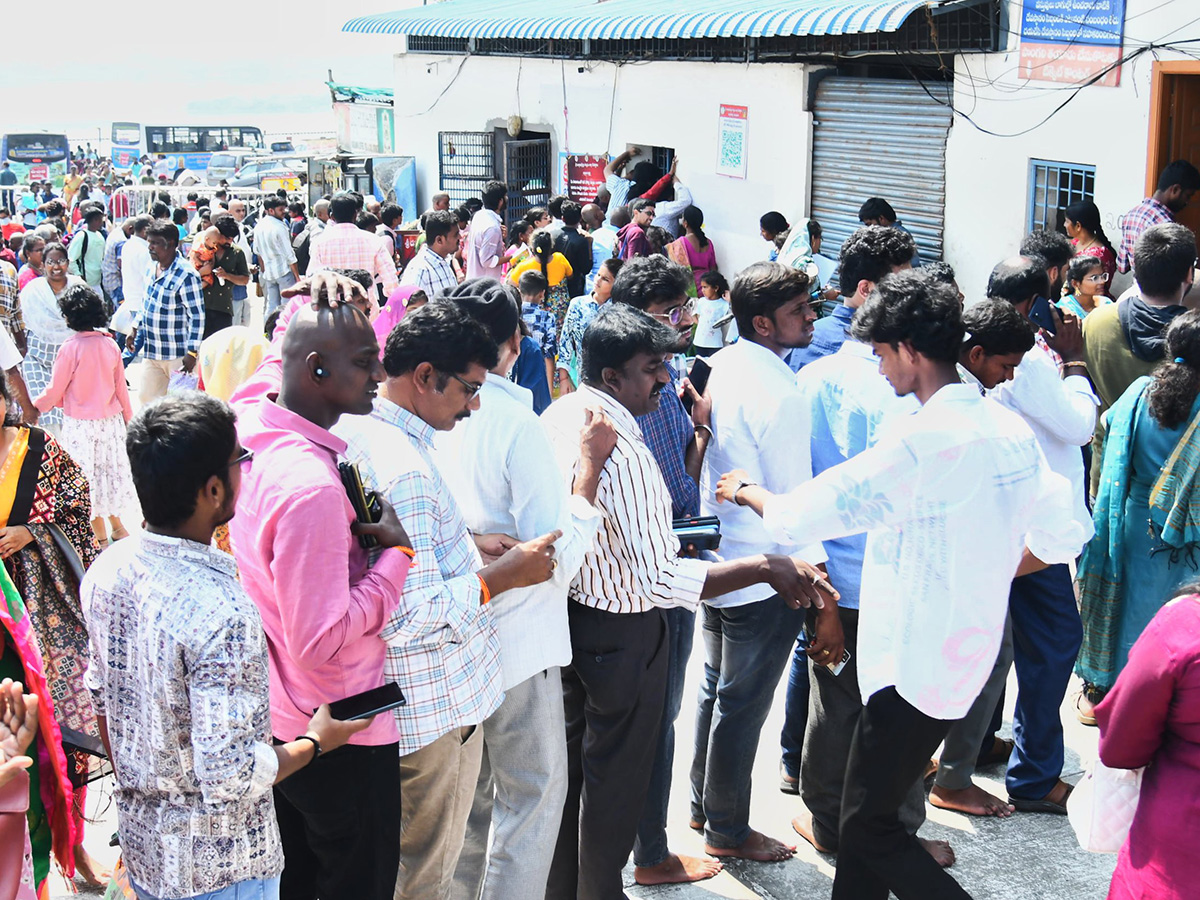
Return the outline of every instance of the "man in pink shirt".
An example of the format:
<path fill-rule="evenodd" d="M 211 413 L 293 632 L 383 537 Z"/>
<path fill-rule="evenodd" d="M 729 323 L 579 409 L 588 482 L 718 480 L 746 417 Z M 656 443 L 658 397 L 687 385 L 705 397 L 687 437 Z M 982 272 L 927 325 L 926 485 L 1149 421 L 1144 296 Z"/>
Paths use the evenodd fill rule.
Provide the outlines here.
<path fill-rule="evenodd" d="M 248 401 L 238 409 L 241 444 L 255 454 L 255 464 L 245 473 L 237 516 L 231 523 L 231 537 L 244 586 L 260 611 L 269 648 L 272 732 L 276 740 L 285 741 L 304 732 L 305 724 L 323 699 L 347 697 L 382 685 L 385 647 L 379 633 L 397 608 L 410 563 L 409 537 L 386 502 L 379 524 L 359 525 L 338 474 L 337 460 L 347 446 L 329 431 L 342 414 L 368 414 L 383 374 L 377 341 L 367 318 L 347 303 L 331 307 L 324 301 L 299 310 L 290 325 L 282 346 L 283 381 L 279 393 Z M 380 716 L 335 754 L 321 758 L 275 790 L 277 814 L 285 859 L 280 896 L 286 900 L 391 900 L 399 866 L 400 796 L 397 731 L 394 716 Z M 372 566 L 357 536 L 372 535 L 383 549 Z"/>
<path fill-rule="evenodd" d="M 465 255 L 466 259 L 466 278 L 471 279 L 481 277 L 489 277 L 499 280 L 503 278 L 505 232 L 501 216 L 507 205 L 507 185 L 500 181 L 490 181 L 484 187 L 482 194 L 483 207 L 472 217 Z"/>
<path fill-rule="evenodd" d="M 373 279 L 383 285 L 383 297 L 389 297 L 399 284 L 396 265 L 382 238 L 358 228 L 355 222 L 359 207 L 350 193 L 340 192 L 332 197 L 329 208 L 332 222 L 311 240 L 310 259 L 306 274 L 313 274 L 324 269 L 363 269 L 371 273 Z"/>

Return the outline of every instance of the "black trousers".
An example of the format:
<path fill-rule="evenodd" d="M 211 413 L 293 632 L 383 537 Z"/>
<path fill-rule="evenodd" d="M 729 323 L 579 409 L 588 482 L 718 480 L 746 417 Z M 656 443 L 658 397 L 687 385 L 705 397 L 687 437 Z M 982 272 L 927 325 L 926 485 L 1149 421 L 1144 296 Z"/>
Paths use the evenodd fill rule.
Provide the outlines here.
<path fill-rule="evenodd" d="M 562 670 L 568 761 L 568 792 L 546 892 L 546 900 L 623 900 L 622 870 L 630 855 L 648 790 L 665 699 L 669 652 L 665 614 L 659 609 L 633 614 L 615 614 L 568 602 L 573 662 Z"/>
<path fill-rule="evenodd" d="M 889 889 L 901 900 L 970 900 L 969 896 L 902 825 L 899 809 L 952 723 L 927 716 L 903 699 L 893 686 L 873 693 L 860 715 L 851 746 L 844 787 L 836 874 L 833 889 L 833 900 L 887 900 Z"/>
<path fill-rule="evenodd" d="M 274 799 L 285 860 L 281 881 L 280 900 L 391 900 L 395 890 L 400 858 L 400 777 L 398 743 L 378 746 L 346 745 L 319 758 L 274 787 Z"/>

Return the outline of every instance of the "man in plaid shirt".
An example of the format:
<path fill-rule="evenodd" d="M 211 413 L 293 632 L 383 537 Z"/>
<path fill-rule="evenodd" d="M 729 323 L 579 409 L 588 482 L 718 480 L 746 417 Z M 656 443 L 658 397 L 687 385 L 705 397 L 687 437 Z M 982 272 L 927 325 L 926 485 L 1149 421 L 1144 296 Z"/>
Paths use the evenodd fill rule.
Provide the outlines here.
<path fill-rule="evenodd" d="M 359 208 L 354 197 L 347 192 L 340 192 L 332 197 L 329 204 L 330 223 L 325 225 L 320 233 L 311 238 L 310 258 L 307 273 L 312 274 L 322 269 L 361 269 L 371 273 L 376 284 L 382 284 L 385 300 L 399 285 L 396 266 L 386 242 L 380 237 L 358 228 L 355 221 Z"/>
<path fill-rule="evenodd" d="M 198 350 L 203 334 L 205 318 L 201 280 L 187 261 L 178 255 L 178 229 L 169 221 L 159 220 L 147 229 L 147 242 L 152 261 L 147 271 L 144 298 L 135 326 L 125 342 L 132 353 L 139 330 L 143 333 L 145 367 L 140 390 L 140 399 L 143 404 L 166 394 L 171 373 L 179 369 L 189 373 L 195 368 Z"/>
<path fill-rule="evenodd" d="M 1186 160 L 1176 160 L 1165 167 L 1159 177 L 1154 194 L 1145 199 L 1122 217 L 1120 223 L 1122 236 L 1117 254 L 1117 270 L 1125 274 L 1130 271 L 1134 262 L 1134 245 L 1143 232 L 1151 226 L 1175 221 L 1175 216 L 1186 207 L 1200 186 L 1200 170 Z"/>

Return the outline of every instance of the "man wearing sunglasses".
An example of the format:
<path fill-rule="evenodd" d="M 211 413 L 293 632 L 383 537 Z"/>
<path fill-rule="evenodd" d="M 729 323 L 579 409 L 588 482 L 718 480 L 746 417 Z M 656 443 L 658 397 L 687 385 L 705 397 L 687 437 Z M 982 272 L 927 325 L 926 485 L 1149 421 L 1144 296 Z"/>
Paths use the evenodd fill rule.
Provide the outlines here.
<path fill-rule="evenodd" d="M 401 685 L 409 702 L 394 712 L 399 729 L 400 819 L 404 853 L 394 895 L 397 900 L 445 900 L 462 847 L 483 756 L 483 722 L 497 710 L 502 698 L 502 671 L 499 644 L 488 603 L 510 590 L 549 581 L 556 567 L 554 542 L 562 532 L 553 531 L 512 547 L 486 566 L 435 459 L 434 434 L 451 430 L 480 408 L 479 392 L 499 357 L 495 340 L 485 327 L 450 302 L 436 301 L 406 316 L 388 337 L 382 359 L 387 378 L 369 414 L 345 418 L 334 431 L 348 443 L 347 457 L 359 463 L 364 482 L 378 490 L 404 520 L 417 562 L 406 580 L 399 607 L 380 635 L 387 643 L 385 677 Z M 504 291 L 493 279 L 474 279 L 455 290 Z"/>

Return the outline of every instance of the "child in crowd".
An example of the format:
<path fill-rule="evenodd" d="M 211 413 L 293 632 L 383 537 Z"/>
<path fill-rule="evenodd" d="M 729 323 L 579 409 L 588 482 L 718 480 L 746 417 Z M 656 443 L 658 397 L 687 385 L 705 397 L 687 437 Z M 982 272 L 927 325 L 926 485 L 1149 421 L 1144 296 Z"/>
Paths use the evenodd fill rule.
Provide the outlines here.
<path fill-rule="evenodd" d="M 537 345 L 544 360 L 547 382 L 553 384 L 554 372 L 554 365 L 558 350 L 558 336 L 555 315 L 545 306 L 545 302 L 548 285 L 547 279 L 538 271 L 526 271 L 520 276 L 518 287 L 521 297 L 522 318 L 526 325 L 529 335 Z"/>
<path fill-rule="evenodd" d="M 708 357 L 737 338 L 736 328 L 731 317 L 731 309 L 727 296 L 729 286 L 725 277 L 718 270 L 710 270 L 702 275 L 700 280 L 701 296 L 696 303 L 696 316 L 697 322 L 693 342 L 696 356 Z"/>
<path fill-rule="evenodd" d="M 67 324 L 75 333 L 61 345 L 55 360 L 50 386 L 32 402 L 42 413 L 61 406 L 65 415 L 60 442 L 85 473 L 90 487 L 93 532 L 101 546 L 129 536 L 119 517 L 122 511 L 138 507 L 126 447 L 126 424 L 133 415 L 119 349 L 107 329 L 109 318 L 103 299 L 92 289 L 82 284 L 70 287 L 58 302 Z M 106 537 L 104 520 L 107 516 L 111 531 Z"/>

